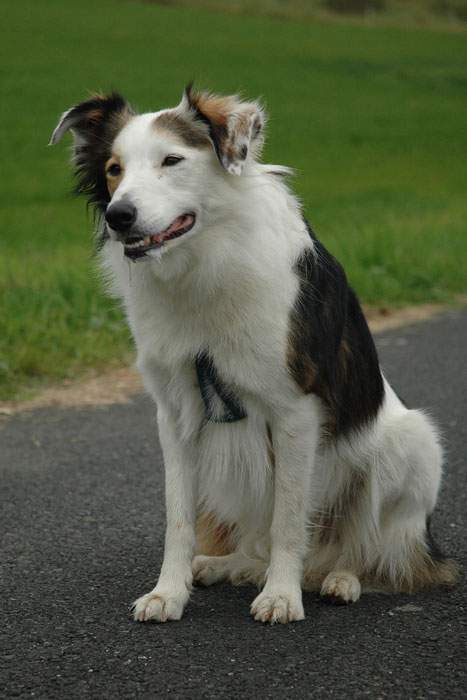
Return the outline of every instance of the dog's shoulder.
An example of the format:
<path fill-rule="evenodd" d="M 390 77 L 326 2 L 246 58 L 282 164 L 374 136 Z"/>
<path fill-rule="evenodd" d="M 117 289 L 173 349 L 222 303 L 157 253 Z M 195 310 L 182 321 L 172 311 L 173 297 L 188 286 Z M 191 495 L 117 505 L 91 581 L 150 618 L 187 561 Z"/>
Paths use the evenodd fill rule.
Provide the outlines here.
<path fill-rule="evenodd" d="M 295 264 L 295 273 L 299 280 L 299 291 L 292 310 L 288 351 L 288 363 L 292 376 L 305 393 L 315 393 L 322 398 L 328 411 L 329 425 L 333 433 L 340 434 L 360 427 L 375 417 L 382 403 L 384 390 L 375 345 L 356 295 L 348 283 L 343 267 L 326 249 L 309 227 L 313 245 L 302 252 Z"/>

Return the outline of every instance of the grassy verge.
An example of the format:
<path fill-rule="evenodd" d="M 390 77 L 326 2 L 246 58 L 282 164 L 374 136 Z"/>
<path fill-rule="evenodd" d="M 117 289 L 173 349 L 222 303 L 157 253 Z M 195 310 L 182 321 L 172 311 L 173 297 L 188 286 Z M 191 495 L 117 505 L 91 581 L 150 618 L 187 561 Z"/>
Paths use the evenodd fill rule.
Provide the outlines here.
<path fill-rule="evenodd" d="M 253 3 L 249 0 L 144 0 L 167 6 L 197 7 L 234 14 L 264 15 L 282 19 L 295 19 L 356 22 L 374 26 L 426 27 L 434 29 L 460 31 L 467 31 L 467 0 L 257 0 Z"/>
<path fill-rule="evenodd" d="M 343 261 L 352 282 L 367 303 L 398 304 L 432 300 L 447 301 L 465 290 L 466 229 L 467 211 L 465 154 L 467 150 L 467 46 L 462 35 L 341 24 L 307 23 L 213 13 L 196 8 L 168 7 L 125 0 L 81 0 L 80 4 L 53 0 L 24 0 L 4 7 L 2 52 L 3 114 L 1 125 L 3 178 L 1 191 L 0 272 L 0 398 L 11 398 L 26 388 L 48 380 L 69 377 L 89 366 L 107 366 L 129 352 L 129 337 L 119 311 L 102 294 L 92 262 L 91 226 L 82 202 L 72 201 L 65 148 L 47 149 L 45 145 L 59 113 L 94 89 L 118 88 L 141 110 L 175 104 L 188 79 L 223 92 L 242 90 L 248 96 L 262 95 L 272 115 L 266 159 L 297 167 L 296 187 L 305 204 L 306 212 L 324 243 Z"/>

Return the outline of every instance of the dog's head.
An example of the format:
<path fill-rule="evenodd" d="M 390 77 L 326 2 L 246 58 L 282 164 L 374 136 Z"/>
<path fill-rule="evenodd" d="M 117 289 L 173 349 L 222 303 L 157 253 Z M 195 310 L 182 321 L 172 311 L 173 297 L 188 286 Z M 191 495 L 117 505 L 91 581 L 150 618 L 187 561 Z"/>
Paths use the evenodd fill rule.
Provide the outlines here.
<path fill-rule="evenodd" d="M 51 138 L 51 144 L 56 144 L 69 128 L 74 136 L 74 158 L 79 192 L 88 196 L 89 200 L 105 218 L 107 235 L 123 244 L 125 255 L 135 261 L 159 256 L 203 228 L 203 219 L 212 211 L 213 193 L 218 192 L 220 181 L 224 187 L 246 172 L 259 154 L 265 118 L 261 108 L 256 102 L 244 102 L 234 96 L 221 97 L 206 93 L 195 93 L 190 86 L 185 89 L 181 103 L 175 108 L 137 116 L 120 95 L 96 96 L 70 109 L 63 114 Z"/>

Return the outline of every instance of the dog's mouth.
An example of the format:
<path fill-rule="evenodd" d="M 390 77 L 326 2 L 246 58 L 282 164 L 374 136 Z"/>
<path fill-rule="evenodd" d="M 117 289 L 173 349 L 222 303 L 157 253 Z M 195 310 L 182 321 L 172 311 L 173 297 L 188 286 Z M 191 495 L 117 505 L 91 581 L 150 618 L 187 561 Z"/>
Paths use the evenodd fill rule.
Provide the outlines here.
<path fill-rule="evenodd" d="M 176 218 L 166 229 L 157 233 L 148 235 L 144 237 L 140 236 L 128 237 L 124 244 L 124 255 L 133 260 L 146 256 L 147 252 L 161 247 L 168 241 L 182 236 L 192 229 L 196 221 L 196 217 L 194 213 L 186 213 Z"/>

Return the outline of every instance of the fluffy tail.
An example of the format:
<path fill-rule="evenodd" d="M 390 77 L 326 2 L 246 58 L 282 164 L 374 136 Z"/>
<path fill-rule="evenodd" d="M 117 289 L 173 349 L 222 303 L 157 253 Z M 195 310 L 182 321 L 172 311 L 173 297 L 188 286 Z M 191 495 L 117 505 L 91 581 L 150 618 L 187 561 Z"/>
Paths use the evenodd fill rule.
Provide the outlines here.
<path fill-rule="evenodd" d="M 454 586 L 459 580 L 460 572 L 458 564 L 453 560 L 448 558 L 444 555 L 433 537 L 431 530 L 431 516 L 427 516 L 426 522 L 425 539 L 425 551 L 421 561 L 415 566 L 414 589 L 429 588 L 436 586 Z"/>
<path fill-rule="evenodd" d="M 412 593 L 440 586 L 451 587 L 457 583 L 459 576 L 459 569 L 456 562 L 445 557 L 434 540 L 430 528 L 430 517 L 428 516 L 426 522 L 426 527 L 417 533 L 416 530 L 408 531 L 398 533 L 397 542 L 392 542 L 393 547 L 386 549 L 387 555 L 380 560 L 375 577 L 375 582 L 387 590 L 394 592 Z M 393 553 L 397 547 L 397 556 Z"/>

